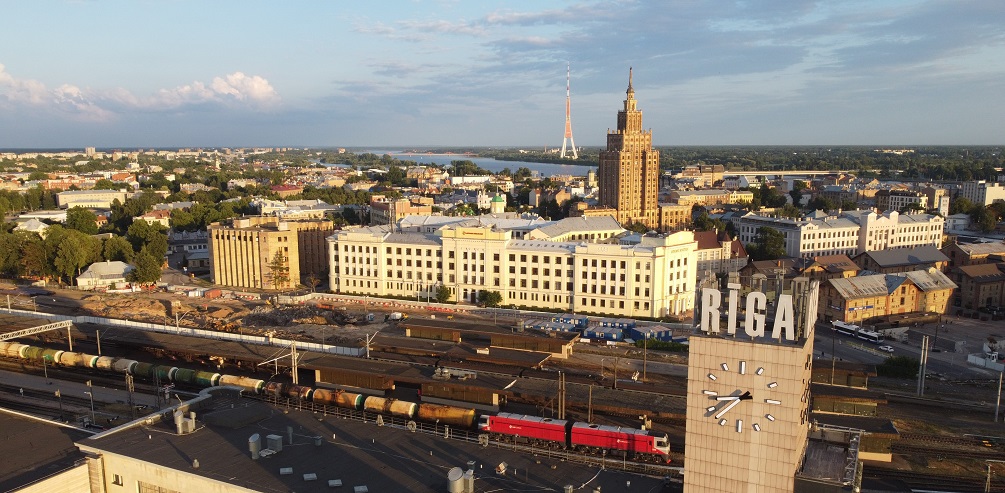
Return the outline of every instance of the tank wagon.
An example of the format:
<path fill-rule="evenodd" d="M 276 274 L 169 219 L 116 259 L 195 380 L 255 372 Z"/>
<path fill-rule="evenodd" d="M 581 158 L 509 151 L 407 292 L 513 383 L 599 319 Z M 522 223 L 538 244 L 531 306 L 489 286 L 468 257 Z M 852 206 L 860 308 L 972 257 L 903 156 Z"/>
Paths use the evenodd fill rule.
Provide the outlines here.
<path fill-rule="evenodd" d="M 136 376 L 165 383 L 172 382 L 202 387 L 235 386 L 249 393 L 335 406 L 339 408 L 365 411 L 386 416 L 446 425 L 464 429 L 478 429 L 501 441 L 533 444 L 545 447 L 575 450 L 585 453 L 620 453 L 635 459 L 668 462 L 670 453 L 667 434 L 637 429 L 607 426 L 502 412 L 479 416 L 475 409 L 427 403 L 418 403 L 378 396 L 365 396 L 359 393 L 298 385 L 252 378 L 143 362 L 121 357 L 96 356 L 83 353 L 49 349 L 12 342 L 0 342 L 0 357 L 24 360 L 37 364 L 43 361 L 66 367 L 88 368 Z"/>

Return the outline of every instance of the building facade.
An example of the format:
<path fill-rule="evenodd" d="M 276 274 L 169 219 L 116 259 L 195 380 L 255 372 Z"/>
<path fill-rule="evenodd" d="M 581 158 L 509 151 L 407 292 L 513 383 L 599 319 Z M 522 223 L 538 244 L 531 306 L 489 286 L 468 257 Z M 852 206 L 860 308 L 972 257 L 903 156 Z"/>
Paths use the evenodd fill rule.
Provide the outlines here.
<path fill-rule="evenodd" d="M 67 208 L 77 206 L 88 208 L 97 208 L 106 209 L 111 208 L 112 203 L 116 200 L 123 204 L 129 194 L 124 190 L 102 190 L 76 190 L 57 193 L 57 203 L 60 208 Z"/>
<path fill-rule="evenodd" d="M 599 206 L 617 210 L 616 218 L 621 225 L 640 223 L 651 229 L 659 228 L 659 209 L 657 200 L 659 189 L 659 152 L 652 147 L 652 132 L 642 128 L 642 111 L 637 108 L 630 69 L 629 83 L 623 108 L 618 114 L 616 131 L 608 131 L 606 150 L 600 151 L 598 176 L 599 182 Z"/>
<path fill-rule="evenodd" d="M 328 269 L 325 238 L 333 232 L 332 222 L 327 220 L 288 221 L 268 216 L 252 216 L 233 219 L 223 223 L 214 223 L 207 227 L 212 280 L 217 285 L 261 289 L 290 289 L 300 284 L 303 276 L 311 275 L 320 278 Z M 269 265 L 281 265 L 282 271 L 274 272 Z"/>
<path fill-rule="evenodd" d="M 919 210 L 927 210 L 929 207 L 929 199 L 927 195 L 920 192 L 909 191 L 905 190 L 879 190 L 875 195 L 875 202 L 876 208 L 879 212 L 894 211 L 899 211 L 909 206 L 915 207 Z"/>
<path fill-rule="evenodd" d="M 784 235 L 786 256 L 808 258 L 827 255 L 844 255 L 853 256 L 869 251 L 902 248 L 910 248 L 923 245 L 941 246 L 944 229 L 944 220 L 941 216 L 925 214 L 900 214 L 894 210 L 880 215 L 870 210 L 845 211 L 838 216 L 830 216 L 820 219 L 794 219 L 762 216 L 751 212 L 733 221 L 740 239 L 745 244 L 754 243 L 759 228 L 766 227 L 774 228 Z"/>
<path fill-rule="evenodd" d="M 659 230 L 663 232 L 672 232 L 679 231 L 690 228 L 692 221 L 692 206 L 669 204 L 659 204 L 660 218 L 660 223 Z"/>
<path fill-rule="evenodd" d="M 693 310 L 696 279 L 695 239 L 692 232 L 681 232 L 669 235 L 647 235 L 636 245 L 589 243 L 583 241 L 515 240 L 511 231 L 491 226 L 446 225 L 432 234 L 394 232 L 387 226 L 338 231 L 328 239 L 331 290 L 335 292 L 360 295 L 425 298 L 433 299 L 441 286 L 450 290 L 452 301 L 477 302 L 479 293 L 485 291 L 500 292 L 502 305 L 633 317 L 688 317 Z"/>
<path fill-rule="evenodd" d="M 837 320 L 852 323 L 865 323 L 892 315 L 915 313 L 947 313 L 957 285 L 940 271 L 932 269 L 898 273 L 868 275 L 839 279 L 831 279 L 822 285 L 820 318 L 825 321 Z"/>
<path fill-rule="evenodd" d="M 697 253 L 698 277 L 703 279 L 713 277 L 717 274 L 726 274 L 739 271 L 746 266 L 749 260 L 746 250 L 740 241 L 732 239 L 725 232 L 707 231 L 699 231 L 694 233 L 697 244 Z"/>
<path fill-rule="evenodd" d="M 1005 263 L 987 263 L 963 266 L 958 269 L 958 276 L 960 280 L 960 287 L 955 305 L 967 309 L 975 309 L 1005 306 Z"/>
<path fill-rule="evenodd" d="M 971 202 L 978 205 L 985 206 L 989 205 L 995 202 L 1005 201 L 1005 188 L 1001 183 L 989 182 L 982 180 L 977 181 L 966 181 L 961 184 L 961 188 L 959 196 L 967 199 Z"/>

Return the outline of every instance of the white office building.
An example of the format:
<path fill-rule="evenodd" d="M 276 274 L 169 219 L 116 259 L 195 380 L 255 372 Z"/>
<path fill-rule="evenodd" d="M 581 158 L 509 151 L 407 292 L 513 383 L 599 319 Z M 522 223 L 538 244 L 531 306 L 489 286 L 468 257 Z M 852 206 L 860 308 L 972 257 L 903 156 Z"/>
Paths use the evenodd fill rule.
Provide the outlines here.
<path fill-rule="evenodd" d="M 879 215 L 871 210 L 844 211 L 838 216 L 796 219 L 772 217 L 749 213 L 734 220 L 739 238 L 745 245 L 755 242 L 760 227 L 772 227 L 784 235 L 786 256 L 799 258 L 809 258 L 828 255 L 844 255 L 853 256 L 869 251 L 930 245 L 941 247 L 945 224 L 942 216 L 926 214 L 900 214 L 894 210 Z"/>
<path fill-rule="evenodd" d="M 493 225 L 446 224 L 432 233 L 403 232 L 388 225 L 339 231 L 328 238 L 331 289 L 338 293 L 423 299 L 433 299 L 441 286 L 448 288 L 454 301 L 476 302 L 481 291 L 497 291 L 503 296 L 502 305 L 629 317 L 689 316 L 694 308 L 697 265 L 695 235 L 690 232 L 644 236 L 637 245 L 580 241 L 554 241 L 546 239 L 516 239 L 513 232 Z M 559 238 L 574 235 L 573 231 L 563 230 Z"/>

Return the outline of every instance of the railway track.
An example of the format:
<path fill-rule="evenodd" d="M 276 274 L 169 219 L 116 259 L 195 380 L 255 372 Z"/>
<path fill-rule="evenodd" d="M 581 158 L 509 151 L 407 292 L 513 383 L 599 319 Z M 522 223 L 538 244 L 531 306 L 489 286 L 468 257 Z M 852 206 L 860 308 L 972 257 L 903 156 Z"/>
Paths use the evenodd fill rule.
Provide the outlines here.
<path fill-rule="evenodd" d="M 486 434 L 476 431 L 450 428 L 446 426 L 403 419 L 404 418 L 382 416 L 365 411 L 335 407 L 312 402 L 265 395 L 244 394 L 243 397 L 264 401 L 276 406 L 333 416 L 339 418 L 355 420 L 380 426 L 390 426 L 449 439 L 458 440 L 542 456 L 615 470 L 619 470 L 656 477 L 679 477 L 681 466 L 632 461 L 625 458 L 615 458 L 585 454 L 581 452 L 539 447 L 528 444 L 519 444 L 489 441 Z M 670 456 L 675 460 L 683 460 L 683 454 Z"/>
<path fill-rule="evenodd" d="M 918 489 L 966 493 L 980 493 L 985 492 L 985 478 L 970 476 L 933 475 L 911 471 L 866 467 L 863 473 L 864 478 L 879 479 L 893 479 L 902 481 L 911 488 Z M 1005 493 L 1005 484 L 996 484 L 993 477 L 990 492 L 999 493 Z"/>
<path fill-rule="evenodd" d="M 964 437 L 940 435 L 935 435 L 911 433 L 900 433 L 901 442 L 908 441 L 914 441 L 928 443 L 933 443 L 945 445 L 982 446 L 981 441 L 973 437 Z"/>
<path fill-rule="evenodd" d="M 968 450 L 948 448 L 941 448 L 900 443 L 894 443 L 892 446 L 892 452 L 898 454 L 912 455 L 910 454 L 921 455 L 928 458 L 957 459 L 973 460 L 977 461 L 994 460 L 1005 460 L 1005 453 L 991 449 L 979 450 Z"/>

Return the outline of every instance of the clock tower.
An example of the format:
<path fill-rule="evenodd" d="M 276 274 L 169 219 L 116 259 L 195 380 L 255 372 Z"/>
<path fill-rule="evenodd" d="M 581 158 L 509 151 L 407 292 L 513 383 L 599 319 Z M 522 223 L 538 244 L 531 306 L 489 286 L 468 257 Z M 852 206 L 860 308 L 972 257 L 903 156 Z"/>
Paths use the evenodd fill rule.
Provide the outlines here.
<path fill-rule="evenodd" d="M 702 293 L 700 330 L 690 338 L 684 471 L 684 492 L 791 493 L 794 487 L 794 477 L 802 462 L 807 443 L 810 381 L 818 289 L 818 282 L 798 277 L 770 303 L 764 293 L 752 292 L 741 298 L 738 285 L 730 283 L 728 292 L 706 289 Z"/>

